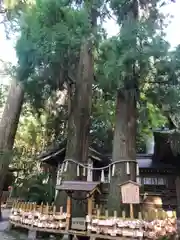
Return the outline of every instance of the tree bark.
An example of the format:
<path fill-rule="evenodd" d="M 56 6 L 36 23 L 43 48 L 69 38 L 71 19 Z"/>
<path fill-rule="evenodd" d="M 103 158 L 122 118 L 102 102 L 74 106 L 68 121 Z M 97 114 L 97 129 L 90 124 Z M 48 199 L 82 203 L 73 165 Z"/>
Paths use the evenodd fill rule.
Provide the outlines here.
<path fill-rule="evenodd" d="M 92 86 L 94 78 L 93 45 L 93 40 L 91 35 L 88 40 L 86 38 L 86 42 L 82 44 L 80 52 L 80 56 L 77 75 L 75 86 L 71 86 L 71 102 L 69 119 L 68 124 L 67 146 L 66 149 L 66 159 L 72 159 L 78 162 L 86 164 L 88 162 L 89 136 L 90 116 L 91 112 L 92 98 Z M 97 19 L 98 14 L 97 9 L 97 4 L 96 0 L 92 0 L 89 7 L 89 4 L 84 3 L 90 20 L 91 26 L 91 34 L 93 35 L 96 33 Z M 86 210 L 86 205 L 81 201 L 73 199 L 72 207 L 72 215 L 76 217 L 85 217 L 87 213 Z M 64 176 L 64 180 L 86 180 L 82 173 L 83 169 L 80 169 L 80 177 L 77 177 L 77 165 L 71 163 L 68 168 L 68 172 L 66 176 Z M 66 197 L 61 191 L 59 199 L 65 203 Z M 83 193 L 78 195 L 78 197 L 87 197 Z"/>
<path fill-rule="evenodd" d="M 24 98 L 24 90 L 21 84 L 15 81 L 13 81 L 10 87 L 9 92 L 5 106 L 0 123 L 0 176 L 0 203 L 5 179 L 5 177 L 8 171 L 8 167 L 11 161 L 12 157 L 12 151 L 14 143 L 16 133 L 19 121 L 19 119 L 23 102 Z M 1 216 L 1 208 L 0 210 L 0 218 Z"/>
<path fill-rule="evenodd" d="M 136 160 L 136 110 L 134 98 L 130 97 L 129 91 L 127 90 L 122 91 L 124 92 L 118 91 L 117 95 L 116 112 L 115 128 L 114 133 L 113 147 L 112 160 L 113 162 L 121 160 Z M 115 171 L 115 175 L 111 179 L 109 192 L 108 199 L 108 210 L 112 211 L 116 210 L 116 211 L 120 210 L 121 199 L 120 188 L 118 185 L 128 180 L 132 180 L 135 181 L 136 179 L 135 167 L 135 163 L 130 163 L 130 172 L 129 176 L 126 172 L 126 163 L 122 162 L 123 163 L 116 164 Z"/>
<path fill-rule="evenodd" d="M 129 63 L 123 63 L 126 68 L 126 76 L 124 79 L 124 87 L 122 91 L 118 90 L 117 98 L 116 113 L 116 118 L 114 136 L 112 161 L 125 160 L 136 160 L 136 125 L 137 113 L 136 109 L 138 88 L 138 80 L 136 72 L 136 60 L 134 59 L 133 61 L 129 61 Z M 110 189 L 108 199 L 108 206 L 111 211 L 114 210 L 119 211 L 120 209 L 121 198 L 120 187 L 117 185 L 129 180 L 136 181 L 136 163 L 130 162 L 130 174 L 127 174 L 126 169 L 126 163 L 122 162 L 123 163 L 116 164 L 115 176 L 111 178 Z M 131 28 L 131 25 L 137 22 L 139 15 L 138 10 L 139 12 L 138 0 L 133 0 L 129 9 L 128 14 L 124 16 L 124 20 L 126 20 L 122 25 L 122 35 L 123 33 L 123 29 Z M 136 32 L 132 33 L 132 49 L 136 52 L 137 41 L 137 37 Z"/>
<path fill-rule="evenodd" d="M 71 87 L 69 90 L 70 96 L 70 101 L 68 126 L 68 130 L 66 152 L 66 159 L 72 159 L 78 162 L 86 164 L 88 159 L 88 140 L 90 119 L 91 107 L 92 92 L 93 74 L 93 58 L 92 53 L 89 49 L 92 43 L 88 42 L 83 44 L 81 49 L 80 56 L 76 85 Z M 63 173 L 63 180 L 84 180 L 84 177 L 82 175 L 82 169 L 80 169 L 80 177 L 77 176 L 77 164 L 70 163 L 68 167 L 67 173 Z M 78 216 L 86 216 L 85 207 L 82 202 L 83 201 L 73 200 L 73 215 L 77 217 Z M 62 192 L 61 191 L 57 200 L 59 205 L 61 202 L 65 206 L 67 195 Z"/>

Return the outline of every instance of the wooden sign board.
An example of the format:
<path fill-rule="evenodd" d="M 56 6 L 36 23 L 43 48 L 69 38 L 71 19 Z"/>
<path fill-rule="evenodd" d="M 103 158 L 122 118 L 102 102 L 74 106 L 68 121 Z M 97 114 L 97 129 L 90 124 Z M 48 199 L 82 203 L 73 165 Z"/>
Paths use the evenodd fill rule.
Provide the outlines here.
<path fill-rule="evenodd" d="M 86 219 L 84 218 L 72 218 L 71 227 L 71 229 L 85 231 L 86 229 Z"/>
<path fill-rule="evenodd" d="M 121 189 L 122 201 L 122 203 L 127 204 L 138 204 L 140 203 L 139 188 L 140 185 L 135 182 L 131 181 L 128 181 L 124 183 L 125 184 L 120 185 Z"/>

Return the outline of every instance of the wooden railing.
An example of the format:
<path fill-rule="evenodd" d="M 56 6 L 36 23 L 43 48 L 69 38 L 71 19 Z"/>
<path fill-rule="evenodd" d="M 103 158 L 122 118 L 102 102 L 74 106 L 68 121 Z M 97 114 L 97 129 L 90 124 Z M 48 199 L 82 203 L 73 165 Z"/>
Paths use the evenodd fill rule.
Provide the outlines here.
<path fill-rule="evenodd" d="M 35 227 L 55 229 L 69 229 L 69 225 L 70 221 L 69 220 L 71 216 L 69 211 L 67 206 L 66 212 L 65 210 L 64 212 L 63 207 L 60 207 L 58 212 L 56 206 L 45 205 L 41 204 L 42 205 L 37 205 L 36 203 L 24 202 L 14 202 L 13 206 L 12 207 L 12 213 L 10 216 L 10 220 L 18 223 L 33 226 Z"/>
<path fill-rule="evenodd" d="M 162 209 L 151 209 L 148 211 L 139 211 L 137 215 L 137 217 L 132 217 L 125 211 L 121 211 L 121 214 L 118 215 L 117 211 L 114 211 L 113 214 L 109 214 L 109 211 L 107 210 L 102 210 L 95 208 L 94 210 L 93 208 L 93 213 L 91 217 L 94 219 L 103 219 L 114 218 L 131 219 L 136 219 L 148 221 L 152 221 L 157 219 L 162 220 L 169 218 L 173 218 L 176 219 L 176 211 L 166 211 Z"/>
<path fill-rule="evenodd" d="M 108 210 L 102 213 L 100 209 L 96 209 L 96 215 L 88 216 L 87 215 L 88 229 L 89 234 L 94 234 L 98 237 L 99 235 L 116 236 L 120 236 L 134 238 L 156 239 L 160 239 L 163 237 L 170 237 L 176 236 L 177 229 L 176 224 L 176 212 L 166 212 L 162 209 L 145 212 L 139 212 L 137 218 L 131 217 L 128 216 L 125 211 L 122 211 L 120 215 L 117 214 L 117 211 L 114 211 L 113 216 L 109 214 Z M 106 237 L 103 238 L 106 239 Z"/>
<path fill-rule="evenodd" d="M 92 208 L 92 201 L 88 200 L 88 212 L 85 220 L 87 228 L 84 230 L 79 230 L 78 233 L 83 236 L 91 236 L 95 238 L 112 239 L 115 237 L 127 237 L 132 239 L 136 238 L 155 239 L 159 239 L 163 237 L 170 237 L 175 236 L 177 231 L 176 222 L 176 212 L 167 212 L 162 209 L 157 210 L 153 210 L 146 212 L 139 212 L 137 218 L 132 217 L 134 216 L 129 217 L 127 213 L 123 210 L 119 215 L 116 210 L 113 212 L 113 216 L 109 214 L 108 210 L 101 211 L 97 206 L 95 214 Z M 73 234 L 77 235 L 77 231 L 70 225 L 71 219 L 71 211 L 69 207 L 68 200 L 67 203 L 67 208 L 65 212 L 62 207 L 57 211 L 56 207 L 42 204 L 38 205 L 34 203 L 28 203 L 16 202 L 13 204 L 12 213 L 10 217 L 11 223 L 19 227 L 24 227 L 28 229 L 33 229 L 37 231 L 49 232 L 59 234 Z M 80 231 L 84 232 L 80 234 Z"/>

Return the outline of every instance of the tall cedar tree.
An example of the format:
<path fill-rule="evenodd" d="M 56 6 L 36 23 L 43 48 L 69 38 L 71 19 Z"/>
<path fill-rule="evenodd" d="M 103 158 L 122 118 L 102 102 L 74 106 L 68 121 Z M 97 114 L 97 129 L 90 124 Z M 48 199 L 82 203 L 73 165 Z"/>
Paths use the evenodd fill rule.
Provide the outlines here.
<path fill-rule="evenodd" d="M 89 15 L 89 19 L 91 26 L 91 34 L 88 39 L 85 39 L 85 44 L 83 41 L 81 47 L 79 64 L 76 79 L 75 85 L 69 86 L 69 110 L 68 129 L 67 140 L 66 155 L 65 159 L 72 159 L 78 162 L 82 163 L 87 164 L 88 159 L 89 139 L 89 134 L 90 120 L 92 100 L 92 86 L 94 78 L 94 72 L 93 49 L 93 39 L 92 35 L 96 34 L 97 16 L 97 6 L 94 0 L 87 3 L 85 0 L 83 4 L 87 11 Z M 86 199 L 86 197 L 82 192 L 81 197 L 79 193 L 77 197 L 75 194 L 72 205 L 72 214 L 77 217 L 78 216 L 86 216 L 86 205 L 80 200 L 77 199 Z M 80 173 L 80 177 L 77 177 L 77 168 L 76 164 L 70 163 L 68 167 L 67 174 L 63 174 L 63 180 L 87 180 L 83 176 L 82 168 Z M 66 199 L 67 196 L 61 191 L 57 199 L 58 204 L 62 204 L 65 205 Z"/>
<path fill-rule="evenodd" d="M 0 150 L 1 154 L 0 159 L 0 202 L 2 201 L 1 200 L 5 178 L 7 174 L 9 165 L 13 156 L 13 147 L 16 133 L 19 121 L 19 119 L 23 102 L 24 98 L 24 90 L 21 84 L 16 81 L 13 81 L 10 87 L 9 92 L 5 106 L 0 123 Z M 0 217 L 2 217 L 1 214 L 1 207 L 0 210 Z"/>
<path fill-rule="evenodd" d="M 136 136 L 137 102 L 138 81 L 137 76 L 135 71 L 135 67 L 136 61 L 131 61 L 133 62 L 128 63 L 127 69 L 128 73 L 124 80 L 124 87 L 117 90 L 116 111 L 115 127 L 114 132 L 113 148 L 112 161 L 114 162 L 120 160 L 136 160 Z M 108 207 L 111 211 L 120 209 L 120 201 L 121 197 L 120 193 L 120 189 L 118 185 L 130 179 L 131 180 L 136 181 L 136 163 L 130 161 L 130 172 L 129 176 L 126 172 L 126 164 L 127 163 L 123 162 L 116 165 L 114 178 L 113 176 L 111 180 L 108 198 Z M 133 0 L 130 7 L 128 12 L 125 15 L 123 20 L 131 27 L 131 23 L 134 24 L 138 21 L 138 12 L 139 7 L 138 0 Z M 134 33 L 134 38 L 132 41 L 132 46 L 135 50 L 136 46 L 136 33 Z M 123 23 L 122 28 L 128 27 L 127 25 Z"/>

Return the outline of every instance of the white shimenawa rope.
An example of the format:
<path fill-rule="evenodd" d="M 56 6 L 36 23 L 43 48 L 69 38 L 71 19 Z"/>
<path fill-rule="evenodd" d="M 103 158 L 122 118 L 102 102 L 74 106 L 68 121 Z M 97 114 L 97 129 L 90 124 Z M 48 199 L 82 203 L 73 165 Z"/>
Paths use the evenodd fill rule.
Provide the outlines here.
<path fill-rule="evenodd" d="M 112 166 L 113 165 L 120 163 L 128 163 L 132 162 L 138 164 L 136 160 L 121 160 L 113 162 L 112 162 L 106 166 L 98 168 L 94 168 L 90 166 L 84 164 L 76 161 L 72 159 L 66 159 L 61 163 L 64 164 L 67 162 L 71 162 L 76 164 L 84 168 L 92 170 L 104 170 Z"/>

